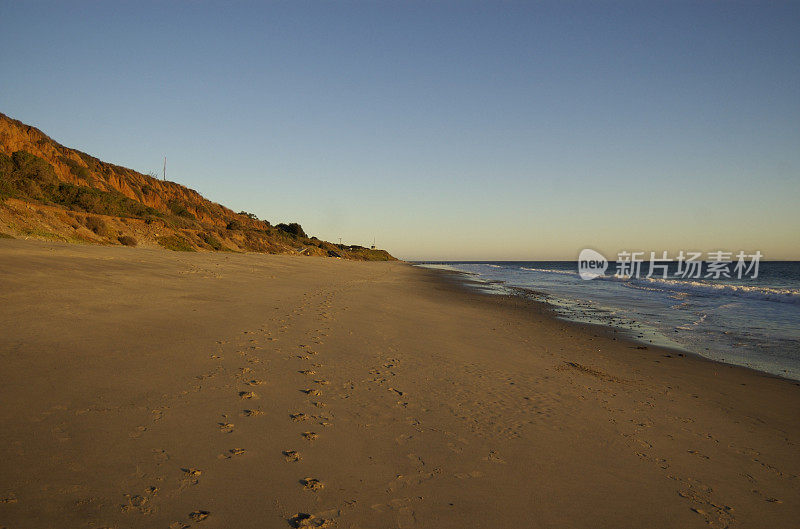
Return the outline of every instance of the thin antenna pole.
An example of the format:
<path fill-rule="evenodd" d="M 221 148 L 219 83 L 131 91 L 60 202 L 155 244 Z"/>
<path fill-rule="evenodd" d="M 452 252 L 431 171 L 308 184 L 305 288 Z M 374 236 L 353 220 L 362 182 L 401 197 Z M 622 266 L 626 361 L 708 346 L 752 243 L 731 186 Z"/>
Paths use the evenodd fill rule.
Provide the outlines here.
<path fill-rule="evenodd" d="M 162 178 L 165 182 L 166 178 L 166 156 L 164 156 L 163 169 Z"/>

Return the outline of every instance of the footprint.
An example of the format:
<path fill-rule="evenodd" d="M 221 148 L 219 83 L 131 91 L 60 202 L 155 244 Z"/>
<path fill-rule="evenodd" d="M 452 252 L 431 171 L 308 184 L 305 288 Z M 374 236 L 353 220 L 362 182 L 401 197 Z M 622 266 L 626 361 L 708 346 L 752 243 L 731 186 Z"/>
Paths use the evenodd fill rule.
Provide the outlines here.
<path fill-rule="evenodd" d="M 242 455 L 246 453 L 246 450 L 242 448 L 235 448 L 228 450 L 227 454 L 222 454 L 219 458 L 231 459 L 232 457 Z"/>
<path fill-rule="evenodd" d="M 331 383 L 327 380 L 321 379 L 323 380 L 316 380 L 314 381 L 316 384 L 323 385 L 327 385 Z"/>
<path fill-rule="evenodd" d="M 318 518 L 311 514 L 305 513 L 298 513 L 288 520 L 290 526 L 294 528 L 323 528 L 321 529 L 332 527 L 333 521 L 328 519 Z"/>
<path fill-rule="evenodd" d="M 250 399 L 257 398 L 257 396 L 254 392 L 250 391 L 240 391 L 238 395 L 242 399 L 246 399 L 244 400 Z"/>
<path fill-rule="evenodd" d="M 304 393 L 311 396 L 319 396 L 322 394 L 319 390 L 311 388 L 307 389 L 300 390 Z"/>
<path fill-rule="evenodd" d="M 287 450 L 282 452 L 287 462 L 296 462 L 302 459 L 302 458 L 299 452 L 292 450 Z"/>
<path fill-rule="evenodd" d="M 256 379 L 254 379 L 247 382 L 246 383 L 247 385 L 252 386 L 261 385 L 265 384 L 265 381 Z"/>
<path fill-rule="evenodd" d="M 301 480 L 300 481 L 304 489 L 310 491 L 318 491 L 324 488 L 324 484 L 317 479 L 308 477 Z"/>
<path fill-rule="evenodd" d="M 396 443 L 400 444 L 404 444 L 411 440 L 414 436 L 411 434 L 401 434 L 394 439 Z"/>
<path fill-rule="evenodd" d="M 317 433 L 309 431 L 310 432 L 305 432 L 300 435 L 305 439 L 309 441 L 313 441 L 317 439 L 319 437 Z"/>
<path fill-rule="evenodd" d="M 242 413 L 243 416 L 250 417 L 255 416 L 262 415 L 265 413 L 261 410 L 251 409 L 244 409 Z"/>
<path fill-rule="evenodd" d="M 191 468 L 183 468 L 181 469 L 184 473 L 184 480 L 183 480 L 185 484 L 197 485 L 199 482 L 199 476 L 203 473 L 199 469 Z"/>
<path fill-rule="evenodd" d="M 136 510 L 143 514 L 149 514 L 153 511 L 150 505 L 150 500 L 157 494 L 159 489 L 157 487 L 151 486 L 144 491 L 142 495 L 134 495 L 126 494 L 124 495 L 127 501 L 127 504 L 121 506 L 121 511 L 126 512 L 132 510 Z"/>
<path fill-rule="evenodd" d="M 129 437 L 133 439 L 136 439 L 140 437 L 144 432 L 148 430 L 148 428 L 144 426 L 138 426 L 136 432 L 129 433 Z"/>
<path fill-rule="evenodd" d="M 301 412 L 296 413 L 290 414 L 290 418 L 295 421 L 304 421 L 309 419 L 311 417 Z"/>
<path fill-rule="evenodd" d="M 312 375 L 316 374 L 314 370 L 310 370 L 306 369 L 308 370 L 303 370 L 297 371 L 301 374 L 306 375 Z"/>
<path fill-rule="evenodd" d="M 496 450 L 491 450 L 489 454 L 486 459 L 487 461 L 497 463 L 506 464 L 505 460 L 501 457 L 499 455 Z"/>
<path fill-rule="evenodd" d="M 221 432 L 226 433 L 231 433 L 234 429 L 234 424 L 230 423 L 226 423 L 220 422 L 218 426 Z"/>
<path fill-rule="evenodd" d="M 196 510 L 189 514 L 189 518 L 193 520 L 191 521 L 198 522 L 203 521 L 209 517 L 210 513 L 209 511 L 201 510 Z"/>

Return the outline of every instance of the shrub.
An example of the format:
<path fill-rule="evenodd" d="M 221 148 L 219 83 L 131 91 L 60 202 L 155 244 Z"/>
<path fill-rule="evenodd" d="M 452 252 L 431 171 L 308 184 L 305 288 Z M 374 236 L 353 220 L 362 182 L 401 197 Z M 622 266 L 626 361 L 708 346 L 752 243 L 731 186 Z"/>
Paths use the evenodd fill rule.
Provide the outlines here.
<path fill-rule="evenodd" d="M 137 239 L 131 236 L 127 235 L 123 235 L 123 236 L 118 237 L 118 241 L 122 244 L 126 246 L 130 246 L 133 247 L 137 246 L 138 242 Z"/>
<path fill-rule="evenodd" d="M 12 196 L 25 199 L 39 200 L 57 204 L 69 209 L 114 216 L 133 216 L 140 217 L 146 214 L 161 215 L 156 210 L 116 192 L 108 192 L 84 186 L 79 186 L 59 181 L 51 165 L 44 160 L 24 151 L 17 151 L 11 156 L 0 153 L 0 197 Z M 80 168 L 77 173 L 87 169 L 68 158 L 61 158 Z"/>
<path fill-rule="evenodd" d="M 300 224 L 296 223 L 291 223 L 287 224 L 281 223 L 275 226 L 281 230 L 297 237 L 301 237 L 306 238 L 307 236 Z"/>
<path fill-rule="evenodd" d="M 217 251 L 221 250 L 223 247 L 220 241 L 210 234 L 204 233 L 200 233 L 199 236 L 201 239 L 213 249 Z"/>
<path fill-rule="evenodd" d="M 15 152 L 10 156 L 0 153 L 0 196 L 5 197 L 10 196 L 40 200 L 45 198 L 47 189 L 59 182 L 52 166 L 44 160 L 25 151 L 20 150 Z"/>
<path fill-rule="evenodd" d="M 166 249 L 174 251 L 183 251 L 192 252 L 196 251 L 189 241 L 177 235 L 160 237 L 157 240 L 158 244 Z"/>
<path fill-rule="evenodd" d="M 0 199 L 10 196 L 14 192 L 14 187 L 11 182 L 10 178 L 10 174 L 13 169 L 13 164 L 10 156 L 0 152 Z"/>
<path fill-rule="evenodd" d="M 106 237 L 109 235 L 109 231 L 108 226 L 104 220 L 98 217 L 89 216 L 85 219 L 84 224 L 85 226 L 96 234 L 100 236 Z"/>
<path fill-rule="evenodd" d="M 23 228 L 21 231 L 23 234 L 45 239 L 58 240 L 66 240 L 62 236 L 48 231 L 41 228 Z"/>
<path fill-rule="evenodd" d="M 1 232 L 0 233 L 0 239 L 13 239 L 16 238 L 12 236 L 12 235 Z"/>
<path fill-rule="evenodd" d="M 255 214 L 244 211 L 241 211 L 237 214 L 244 216 L 245 216 L 253 220 L 259 220 L 257 216 Z"/>
<path fill-rule="evenodd" d="M 88 168 L 81 165 L 77 162 L 71 159 L 64 156 L 60 156 L 59 160 L 65 164 L 70 168 L 70 172 L 74 175 L 87 181 L 90 178 L 91 174 Z"/>
<path fill-rule="evenodd" d="M 146 215 L 161 215 L 158 211 L 139 202 L 131 199 L 117 192 L 108 192 L 84 186 L 77 186 L 66 183 L 61 183 L 48 189 L 48 197 L 50 201 L 71 209 L 82 210 L 86 212 L 120 217 L 125 216 L 142 217 Z"/>
<path fill-rule="evenodd" d="M 229 221 L 226 227 L 227 230 L 241 230 L 243 227 L 242 223 L 238 220 L 234 219 L 234 220 Z"/>
<path fill-rule="evenodd" d="M 167 205 L 172 212 L 177 216 L 191 219 L 195 218 L 193 214 L 189 211 L 183 203 L 177 200 L 170 200 Z"/>
<path fill-rule="evenodd" d="M 43 184 L 52 184 L 58 181 L 52 166 L 43 159 L 36 156 L 25 151 L 17 151 L 12 154 L 12 161 L 22 177 L 32 178 Z"/>

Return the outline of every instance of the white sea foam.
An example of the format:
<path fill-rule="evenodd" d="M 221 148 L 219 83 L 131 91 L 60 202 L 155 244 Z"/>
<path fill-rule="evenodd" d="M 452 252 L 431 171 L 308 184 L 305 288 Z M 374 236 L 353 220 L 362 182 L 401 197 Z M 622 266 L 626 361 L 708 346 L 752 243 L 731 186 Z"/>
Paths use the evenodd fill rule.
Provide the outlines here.
<path fill-rule="evenodd" d="M 595 278 L 599 280 L 620 282 L 629 287 L 641 290 L 648 290 L 656 292 L 666 292 L 681 295 L 687 294 L 704 296 L 733 296 L 751 299 L 793 304 L 800 304 L 800 289 L 766 287 L 696 281 L 654 278 L 632 278 L 615 275 L 605 275 Z M 522 270 L 563 275 L 578 276 L 577 272 L 573 271 L 520 267 Z"/>
<path fill-rule="evenodd" d="M 565 275 L 569 275 L 577 277 L 578 273 L 574 271 L 562 270 L 544 269 L 532 268 L 520 267 L 520 269 L 528 271 L 533 271 L 537 272 L 550 273 Z"/>
<path fill-rule="evenodd" d="M 732 296 L 751 299 L 794 304 L 800 304 L 800 289 L 776 288 L 730 284 L 650 278 L 642 278 L 640 279 L 623 279 L 630 286 L 649 286 L 654 289 L 687 293 L 695 295 Z"/>

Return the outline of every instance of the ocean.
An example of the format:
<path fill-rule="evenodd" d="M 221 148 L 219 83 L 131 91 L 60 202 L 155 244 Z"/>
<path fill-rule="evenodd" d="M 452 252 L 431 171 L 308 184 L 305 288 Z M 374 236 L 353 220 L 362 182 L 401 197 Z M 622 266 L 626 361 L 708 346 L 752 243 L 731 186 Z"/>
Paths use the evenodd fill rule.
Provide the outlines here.
<path fill-rule="evenodd" d="M 612 262 L 605 274 L 589 281 L 581 279 L 575 261 L 516 262 L 417 262 L 419 266 L 464 272 L 469 285 L 489 293 L 525 295 L 550 304 L 559 316 L 568 320 L 612 326 L 641 342 L 673 347 L 719 361 L 743 366 L 800 381 L 800 262 L 760 262 L 757 278 L 744 276 L 740 279 L 674 278 L 675 262 L 670 265 L 668 279 L 645 277 L 649 265 L 645 262 L 640 277 L 621 278 L 615 275 L 616 263 Z"/>

